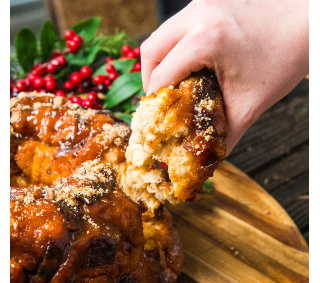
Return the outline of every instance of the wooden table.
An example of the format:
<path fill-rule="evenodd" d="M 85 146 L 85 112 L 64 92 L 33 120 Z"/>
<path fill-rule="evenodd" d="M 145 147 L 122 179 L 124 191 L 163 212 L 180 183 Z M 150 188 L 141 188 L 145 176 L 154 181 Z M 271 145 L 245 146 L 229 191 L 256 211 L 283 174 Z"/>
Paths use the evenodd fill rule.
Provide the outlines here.
<path fill-rule="evenodd" d="M 299 229 L 306 240 L 309 244 L 309 157 L 309 80 L 305 78 L 300 83 L 292 92 L 265 112 L 244 135 L 227 159 L 257 182 L 271 195 L 279 202 L 296 224 Z"/>

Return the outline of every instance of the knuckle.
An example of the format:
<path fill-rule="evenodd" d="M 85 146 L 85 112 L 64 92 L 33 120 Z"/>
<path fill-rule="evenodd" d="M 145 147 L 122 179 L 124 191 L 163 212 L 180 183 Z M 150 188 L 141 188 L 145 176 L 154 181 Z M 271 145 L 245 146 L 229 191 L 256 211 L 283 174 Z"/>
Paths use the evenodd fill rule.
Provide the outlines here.
<path fill-rule="evenodd" d="M 195 6 L 192 8 L 195 8 L 201 11 L 201 10 L 206 9 L 211 5 L 212 5 L 212 0 L 193 0 L 192 3 Z"/>
<path fill-rule="evenodd" d="M 149 40 L 147 40 L 143 42 L 140 47 L 141 57 L 145 57 L 148 56 L 149 50 L 148 46 L 148 42 L 147 41 Z"/>

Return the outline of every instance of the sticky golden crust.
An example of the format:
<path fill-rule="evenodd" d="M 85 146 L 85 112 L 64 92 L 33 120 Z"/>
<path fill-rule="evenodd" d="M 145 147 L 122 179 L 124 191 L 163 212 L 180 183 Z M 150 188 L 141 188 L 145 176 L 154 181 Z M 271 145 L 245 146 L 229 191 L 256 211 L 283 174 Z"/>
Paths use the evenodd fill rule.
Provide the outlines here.
<path fill-rule="evenodd" d="M 173 203 L 189 198 L 194 190 L 198 189 L 207 178 L 211 176 L 218 163 L 225 155 L 226 120 L 224 114 L 222 97 L 218 82 L 213 72 L 203 70 L 193 74 L 187 79 L 183 81 L 176 87 L 161 88 L 158 92 L 142 99 L 141 103 L 132 120 L 132 133 L 126 153 L 127 163 L 125 170 L 126 174 L 130 178 L 127 183 L 128 192 L 137 191 L 142 194 L 143 189 L 149 193 L 144 201 L 151 206 L 158 206 L 157 200 L 161 202 L 168 200 Z M 162 168 L 158 164 L 163 164 Z"/>
<path fill-rule="evenodd" d="M 115 176 L 112 169 L 96 161 L 87 161 L 68 178 L 58 180 L 50 187 L 11 188 L 11 257 L 22 265 L 25 270 L 27 276 L 32 276 L 33 280 L 48 279 L 44 282 L 64 282 L 68 279 L 75 282 L 79 279 L 87 277 L 97 277 L 106 274 L 112 278 L 126 275 L 135 269 L 140 260 L 145 242 L 143 234 L 141 208 L 115 187 Z"/>
<path fill-rule="evenodd" d="M 10 283 L 23 283 L 25 282 L 25 278 L 24 271 L 21 265 L 17 262 L 11 258 L 10 259 Z"/>
<path fill-rule="evenodd" d="M 71 103 L 67 99 L 48 94 L 38 93 L 22 93 L 11 101 L 11 186 L 26 187 L 32 184 L 51 185 L 59 177 L 63 178 L 68 176 L 85 161 L 99 158 L 103 162 L 111 162 L 114 166 L 119 164 L 125 160 L 125 152 L 131 130 L 126 123 L 118 119 L 109 111 L 86 109 Z"/>
<path fill-rule="evenodd" d="M 182 265 L 182 250 L 179 236 L 171 222 L 166 220 L 170 215 L 157 219 L 157 225 L 163 227 L 162 240 L 155 242 L 155 246 L 150 249 L 145 245 L 146 239 L 142 228 L 144 205 L 135 203 L 116 187 L 116 178 L 125 162 L 125 151 L 131 131 L 127 124 L 115 118 L 111 112 L 107 111 L 84 110 L 66 100 L 49 94 L 24 93 L 11 100 L 11 150 L 10 155 L 11 185 L 15 186 L 11 190 L 11 257 L 22 265 L 11 269 L 17 276 L 21 273 L 28 280 L 34 282 L 65 282 L 67 277 L 70 282 L 121 282 L 128 274 L 140 282 L 174 282 L 181 269 L 175 267 Z M 144 228 L 148 235 L 148 241 L 154 237 L 160 237 L 156 230 Z M 180 255 L 175 264 L 170 264 L 170 259 L 174 257 Z"/>

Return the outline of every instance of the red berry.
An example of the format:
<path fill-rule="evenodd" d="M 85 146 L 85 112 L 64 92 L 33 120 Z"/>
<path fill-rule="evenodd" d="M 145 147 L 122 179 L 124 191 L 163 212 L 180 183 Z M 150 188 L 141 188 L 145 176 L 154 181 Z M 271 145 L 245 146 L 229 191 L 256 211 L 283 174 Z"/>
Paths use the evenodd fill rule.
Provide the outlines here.
<path fill-rule="evenodd" d="M 115 72 L 115 67 L 112 65 L 111 64 L 107 64 L 105 70 L 106 68 L 106 71 L 110 73 L 111 72 Z"/>
<path fill-rule="evenodd" d="M 26 87 L 31 86 L 32 82 L 27 76 L 27 78 L 23 80 L 25 80 Z"/>
<path fill-rule="evenodd" d="M 47 81 L 55 81 L 55 78 L 51 75 L 46 75 L 44 78 L 45 83 Z"/>
<path fill-rule="evenodd" d="M 76 97 L 73 97 L 70 99 L 72 103 L 73 103 L 77 104 L 82 105 L 82 99 L 80 97 L 74 96 Z"/>
<path fill-rule="evenodd" d="M 98 109 L 98 110 L 102 109 L 102 106 L 101 105 L 97 103 L 97 104 L 94 105 L 94 109 Z"/>
<path fill-rule="evenodd" d="M 93 107 L 94 106 L 94 102 L 91 100 L 83 100 L 82 102 L 82 106 L 89 108 Z"/>
<path fill-rule="evenodd" d="M 72 39 L 75 35 L 75 32 L 72 30 L 66 30 L 64 34 L 64 38 L 67 40 L 68 40 Z"/>
<path fill-rule="evenodd" d="M 33 71 L 35 71 L 35 74 L 40 77 L 44 76 L 46 73 L 46 72 L 45 68 L 40 65 L 37 65 L 33 67 Z"/>
<path fill-rule="evenodd" d="M 55 49 L 53 53 L 50 58 L 50 60 L 54 59 L 55 58 L 60 55 L 61 55 L 61 51 L 59 49 Z"/>
<path fill-rule="evenodd" d="M 46 70 L 48 73 L 52 73 L 52 74 L 56 73 L 57 69 L 58 68 L 54 65 L 50 63 L 46 66 Z"/>
<path fill-rule="evenodd" d="M 196 194 L 193 194 L 190 198 L 186 199 L 189 201 L 193 201 L 196 197 Z"/>
<path fill-rule="evenodd" d="M 87 78 L 91 76 L 93 72 L 91 68 L 92 67 L 87 66 L 83 66 L 80 70 L 80 74 L 82 78 Z"/>
<path fill-rule="evenodd" d="M 57 90 L 55 93 L 56 96 L 62 97 L 66 97 L 66 95 L 64 91 L 62 90 Z"/>
<path fill-rule="evenodd" d="M 103 83 L 99 83 L 101 84 L 98 84 L 96 88 L 98 91 L 103 93 L 106 92 L 106 85 Z"/>
<path fill-rule="evenodd" d="M 17 82 L 16 87 L 17 90 L 19 91 L 23 91 L 27 89 L 27 88 L 25 80 L 20 80 L 22 81 Z"/>
<path fill-rule="evenodd" d="M 79 42 L 80 46 L 81 45 L 83 41 L 81 36 L 77 35 L 76 35 L 72 37 L 72 40 L 76 42 Z"/>
<path fill-rule="evenodd" d="M 137 57 L 140 57 L 141 55 L 140 51 L 140 47 L 136 47 L 136 49 L 135 47 L 133 51 Z"/>
<path fill-rule="evenodd" d="M 89 92 L 87 96 L 87 100 L 90 100 L 96 102 L 98 101 L 98 96 L 96 92 Z"/>
<path fill-rule="evenodd" d="M 19 92 L 18 88 L 15 86 L 14 88 L 13 86 L 12 92 L 15 93 Z"/>
<path fill-rule="evenodd" d="M 52 59 L 52 64 L 56 65 L 60 67 L 62 67 L 66 65 L 67 61 L 65 57 L 61 55 L 59 56 L 57 56 L 53 61 Z"/>
<path fill-rule="evenodd" d="M 121 49 L 121 50 L 124 55 L 128 55 L 126 54 L 130 51 L 132 51 L 131 46 L 129 45 L 123 45 Z"/>
<path fill-rule="evenodd" d="M 162 162 L 159 164 L 163 167 L 166 167 L 168 165 L 166 163 Z"/>
<path fill-rule="evenodd" d="M 44 86 L 44 82 L 43 78 L 39 77 L 36 77 L 33 81 L 33 83 L 34 87 L 39 89 L 40 88 Z"/>
<path fill-rule="evenodd" d="M 130 51 L 126 54 L 127 58 L 131 58 L 132 59 L 136 58 L 136 54 L 132 51 Z"/>
<path fill-rule="evenodd" d="M 50 91 L 53 91 L 56 87 L 57 86 L 55 80 L 49 80 L 45 81 L 45 88 Z"/>
<path fill-rule="evenodd" d="M 98 85 L 99 84 L 104 82 L 108 77 L 105 75 L 98 75 L 96 76 L 95 76 L 93 80 L 94 84 Z"/>
<path fill-rule="evenodd" d="M 110 80 L 113 81 L 118 77 L 118 73 L 114 72 L 110 72 L 108 77 L 109 77 Z"/>
<path fill-rule="evenodd" d="M 141 62 L 137 62 L 137 64 L 136 62 L 132 69 L 132 73 L 133 72 L 141 71 Z"/>
<path fill-rule="evenodd" d="M 115 60 L 114 58 L 110 57 L 109 57 L 106 59 L 106 63 L 108 63 Z"/>
<path fill-rule="evenodd" d="M 66 44 L 68 48 L 69 48 L 71 53 L 76 53 L 80 48 L 80 43 L 78 41 L 68 40 Z"/>
<path fill-rule="evenodd" d="M 37 76 L 36 77 L 36 72 L 35 71 L 31 71 L 28 76 L 29 81 L 32 83 L 33 81 Z"/>
<path fill-rule="evenodd" d="M 111 85 L 112 81 L 108 78 L 106 78 L 106 80 L 104 82 L 105 85 L 107 86 Z"/>
<path fill-rule="evenodd" d="M 70 90 L 74 88 L 74 86 L 72 82 L 70 81 L 66 81 L 63 86 L 66 90 Z"/>
<path fill-rule="evenodd" d="M 73 72 L 70 77 L 71 82 L 76 85 L 80 83 L 82 81 L 82 77 L 81 77 L 80 73 L 76 72 Z"/>

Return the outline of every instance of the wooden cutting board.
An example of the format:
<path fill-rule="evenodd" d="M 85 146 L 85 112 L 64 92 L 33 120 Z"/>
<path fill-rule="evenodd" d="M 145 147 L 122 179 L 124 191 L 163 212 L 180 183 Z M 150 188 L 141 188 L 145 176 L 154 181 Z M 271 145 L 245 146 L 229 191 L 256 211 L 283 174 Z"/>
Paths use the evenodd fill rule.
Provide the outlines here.
<path fill-rule="evenodd" d="M 178 283 L 197 282 L 201 283 L 214 282 L 242 282 L 246 283 L 253 282 L 309 282 L 309 257 L 308 246 L 295 224 L 278 202 L 269 195 L 263 188 L 241 171 L 226 161 L 222 161 L 211 180 L 214 188 L 213 193 L 209 195 L 198 195 L 194 201 L 187 201 L 174 206 L 168 205 L 180 233 L 184 249 L 185 262 Z"/>

